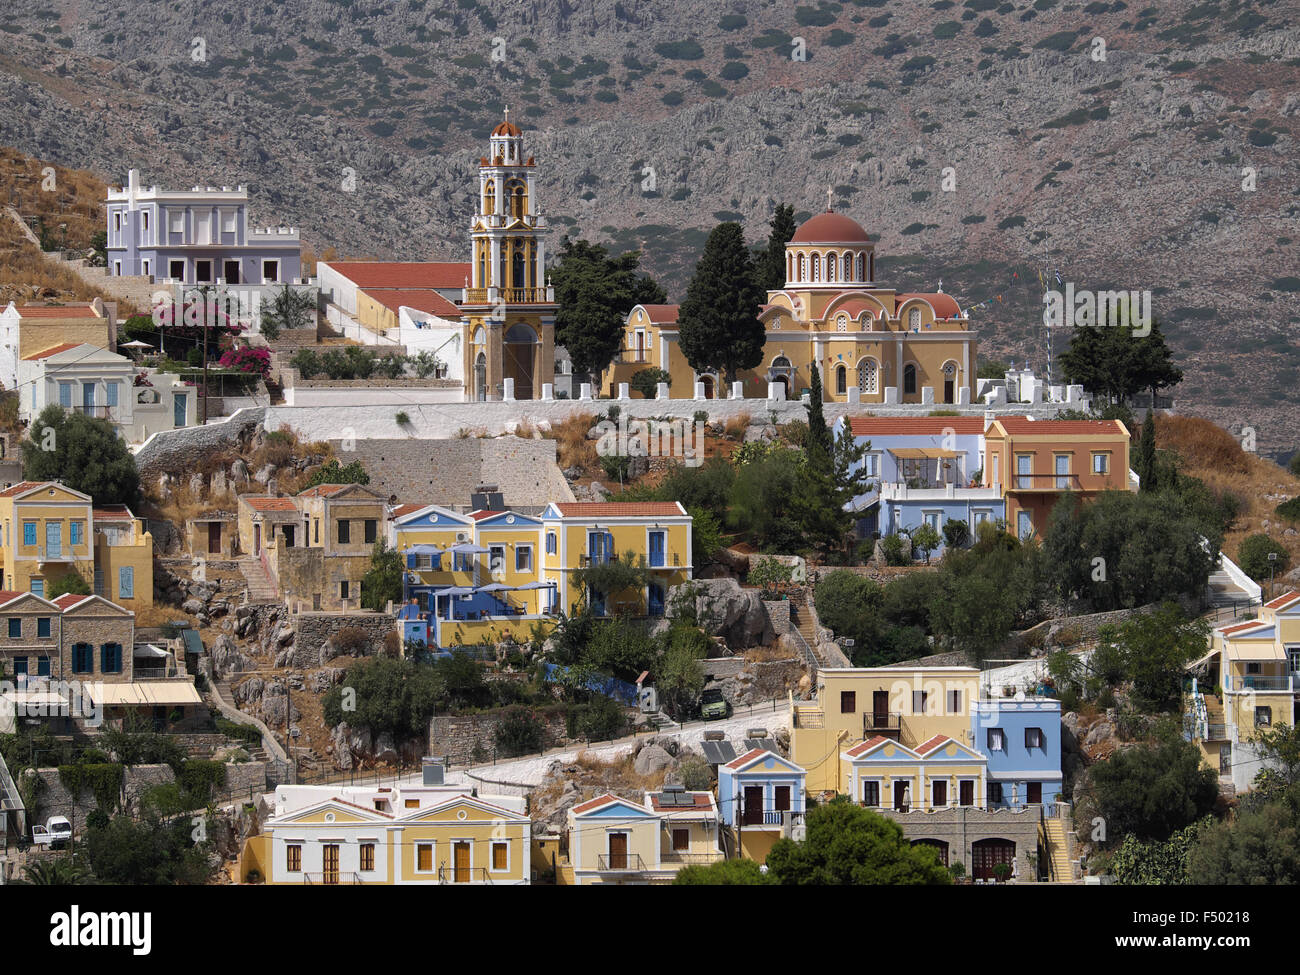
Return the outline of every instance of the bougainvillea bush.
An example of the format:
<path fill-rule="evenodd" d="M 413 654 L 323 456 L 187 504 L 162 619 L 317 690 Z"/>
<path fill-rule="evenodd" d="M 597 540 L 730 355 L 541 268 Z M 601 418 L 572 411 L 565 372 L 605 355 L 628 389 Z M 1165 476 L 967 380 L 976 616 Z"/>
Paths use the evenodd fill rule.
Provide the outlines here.
<path fill-rule="evenodd" d="M 232 369 L 239 372 L 259 375 L 264 378 L 270 373 L 270 351 L 263 348 L 254 349 L 246 346 L 226 351 L 219 360 L 221 367 Z"/>

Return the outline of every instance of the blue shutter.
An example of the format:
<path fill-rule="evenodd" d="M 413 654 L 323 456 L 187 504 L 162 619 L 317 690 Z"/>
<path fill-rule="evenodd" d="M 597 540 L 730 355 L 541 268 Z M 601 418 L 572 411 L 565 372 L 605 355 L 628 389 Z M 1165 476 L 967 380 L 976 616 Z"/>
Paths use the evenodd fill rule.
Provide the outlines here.
<path fill-rule="evenodd" d="M 28 522 L 23 524 L 23 545 L 32 546 L 36 544 L 36 526 L 34 522 Z"/>
<path fill-rule="evenodd" d="M 72 404 L 72 384 L 65 382 L 59 382 L 59 403 L 61 407 L 67 408 L 71 408 Z"/>
<path fill-rule="evenodd" d="M 409 569 L 415 569 L 417 556 L 412 552 L 408 552 L 406 555 L 406 567 Z"/>
<path fill-rule="evenodd" d="M 119 598 L 133 598 L 133 567 L 128 566 L 119 568 L 119 581 L 118 594 Z"/>
<path fill-rule="evenodd" d="M 119 383 L 115 382 L 109 382 L 106 387 L 107 389 L 107 406 L 116 408 L 119 404 L 118 400 L 119 394 Z"/>

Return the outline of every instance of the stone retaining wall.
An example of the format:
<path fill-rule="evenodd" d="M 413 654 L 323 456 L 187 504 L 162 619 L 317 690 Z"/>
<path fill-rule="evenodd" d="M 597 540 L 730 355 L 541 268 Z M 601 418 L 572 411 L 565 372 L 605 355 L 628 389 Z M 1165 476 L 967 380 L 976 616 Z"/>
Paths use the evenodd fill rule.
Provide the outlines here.
<path fill-rule="evenodd" d="M 451 764 L 460 766 L 481 764 L 485 761 L 492 761 L 496 749 L 495 732 L 504 711 L 496 711 L 469 715 L 436 716 L 430 720 L 428 754 L 447 757 Z M 550 748 L 568 743 L 565 711 L 559 709 L 551 711 L 533 711 L 534 716 L 542 721 L 544 729 L 543 748 Z"/>
<path fill-rule="evenodd" d="M 385 634 L 396 631 L 396 618 L 393 614 L 368 612 L 331 613 L 319 612 L 303 612 L 290 617 L 295 629 L 295 647 L 309 651 L 317 650 L 332 636 L 345 628 L 361 629 L 370 639 L 369 655 L 382 653 Z"/>
<path fill-rule="evenodd" d="M 1039 814 L 1037 806 L 1018 811 L 1006 810 L 986 810 L 970 807 L 952 807 L 935 811 L 900 813 L 884 806 L 876 811 L 900 824 L 907 839 L 913 842 L 924 839 L 937 840 L 948 844 L 948 864 L 961 862 L 970 876 L 972 872 L 973 844 L 978 840 L 999 838 L 1015 842 L 1019 883 L 1034 882 L 1035 871 L 1030 862 L 1029 853 L 1037 853 Z"/>

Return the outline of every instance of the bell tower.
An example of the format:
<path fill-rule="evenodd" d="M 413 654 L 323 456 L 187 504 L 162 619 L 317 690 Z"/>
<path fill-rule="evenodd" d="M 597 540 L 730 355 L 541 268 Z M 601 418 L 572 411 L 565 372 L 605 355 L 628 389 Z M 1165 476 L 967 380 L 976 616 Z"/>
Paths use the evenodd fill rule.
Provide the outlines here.
<path fill-rule="evenodd" d="M 545 221 L 537 204 L 535 159 L 525 156 L 521 129 L 510 121 L 507 108 L 504 121 L 491 132 L 488 155 L 479 159 L 477 210 L 472 225 L 472 279 L 462 303 L 466 328 L 466 388 L 471 400 L 498 400 L 507 395 L 506 379 L 511 379 L 515 399 L 541 398 L 543 384 L 554 381 L 554 295 L 545 278 Z"/>

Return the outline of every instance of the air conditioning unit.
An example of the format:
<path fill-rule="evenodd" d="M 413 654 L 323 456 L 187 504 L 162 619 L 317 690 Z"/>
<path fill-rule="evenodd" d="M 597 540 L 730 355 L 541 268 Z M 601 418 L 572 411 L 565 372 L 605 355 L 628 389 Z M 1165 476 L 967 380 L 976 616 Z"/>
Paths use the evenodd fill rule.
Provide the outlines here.
<path fill-rule="evenodd" d="M 458 532 L 456 536 L 457 543 L 463 543 L 468 541 L 468 537 L 467 533 L 462 532 Z"/>

